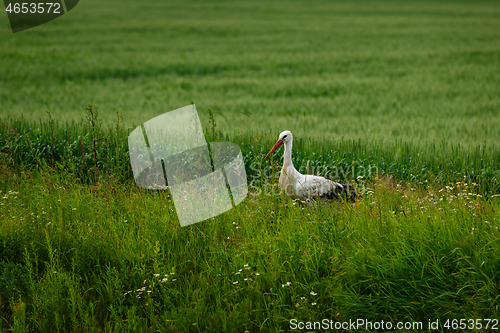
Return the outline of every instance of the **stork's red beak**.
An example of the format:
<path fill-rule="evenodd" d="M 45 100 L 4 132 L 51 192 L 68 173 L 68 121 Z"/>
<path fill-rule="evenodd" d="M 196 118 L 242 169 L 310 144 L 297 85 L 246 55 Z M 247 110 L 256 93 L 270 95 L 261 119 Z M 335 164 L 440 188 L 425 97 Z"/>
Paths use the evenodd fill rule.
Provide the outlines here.
<path fill-rule="evenodd" d="M 266 155 L 265 159 L 266 159 L 278 148 L 282 145 L 283 145 L 283 141 L 282 140 L 278 140 L 267 155 Z"/>

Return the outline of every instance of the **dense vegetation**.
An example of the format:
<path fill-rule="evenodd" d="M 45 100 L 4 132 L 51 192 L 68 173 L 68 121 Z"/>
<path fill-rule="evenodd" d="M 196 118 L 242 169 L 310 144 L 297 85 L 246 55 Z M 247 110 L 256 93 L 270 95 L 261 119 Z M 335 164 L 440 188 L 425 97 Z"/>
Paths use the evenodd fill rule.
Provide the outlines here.
<path fill-rule="evenodd" d="M 429 322 L 439 319 L 442 332 L 447 319 L 499 318 L 500 242 L 500 131 L 500 7 L 494 2 L 322 2 L 224 2 L 88 1 L 55 21 L 21 33 L 11 34 L 5 15 L 0 20 L 0 331 L 27 332 L 197 332 L 287 331 L 292 321 L 357 320 L 416 323 L 406 331 L 429 331 Z M 195 101 L 209 141 L 231 141 L 242 147 L 250 189 L 249 197 L 234 209 L 207 221 L 181 229 L 168 191 L 145 191 L 134 184 L 127 152 L 127 136 L 133 128 L 159 114 L 188 104 Z M 276 186 L 281 154 L 276 152 L 271 161 L 263 161 L 280 131 L 288 129 L 294 133 L 294 163 L 300 171 L 327 175 L 356 185 L 365 197 L 354 205 L 341 202 L 306 204 L 279 195 Z"/>

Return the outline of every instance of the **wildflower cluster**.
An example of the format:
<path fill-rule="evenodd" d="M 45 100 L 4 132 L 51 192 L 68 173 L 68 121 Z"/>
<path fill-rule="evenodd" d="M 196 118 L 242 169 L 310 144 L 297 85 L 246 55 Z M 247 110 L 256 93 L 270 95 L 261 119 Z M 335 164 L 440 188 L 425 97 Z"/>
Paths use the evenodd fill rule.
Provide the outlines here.
<path fill-rule="evenodd" d="M 307 297 L 303 296 L 298 299 L 295 304 L 295 307 L 298 307 L 302 305 L 306 305 L 310 304 L 311 306 L 315 306 L 318 304 L 316 303 L 314 298 L 315 296 L 319 295 L 313 291 L 312 291 L 309 293 L 312 297 L 313 295 L 313 299 L 308 299 Z"/>
<path fill-rule="evenodd" d="M 253 282 L 255 282 L 256 277 L 257 279 L 261 274 L 262 273 L 252 271 L 252 268 L 248 265 L 250 264 L 244 264 L 242 268 L 235 272 L 233 270 L 232 274 L 234 275 L 234 280 L 232 280 L 232 284 L 235 285 L 240 285 L 244 284 L 248 285 Z"/>
<path fill-rule="evenodd" d="M 446 186 L 437 192 L 442 193 L 442 198 L 447 200 L 451 202 L 455 199 L 461 198 L 470 199 L 475 197 L 482 198 L 482 195 L 474 193 L 472 193 L 474 187 L 479 185 L 473 182 L 470 185 L 464 181 L 465 182 L 460 182 L 452 183 L 448 186 Z"/>
<path fill-rule="evenodd" d="M 228 236 L 227 235 L 226 240 L 232 241 L 240 239 L 239 238 L 239 234 L 237 233 L 232 236 Z M 239 223 L 233 221 L 232 223 L 235 227 L 236 232 L 237 231 L 241 229 L 243 229 L 243 227 L 238 224 Z"/>
<path fill-rule="evenodd" d="M 425 197 L 420 200 L 419 201 L 420 208 L 424 211 L 426 211 L 428 204 L 433 205 L 435 205 L 439 202 L 445 201 L 449 203 L 455 202 L 460 205 L 464 205 L 467 209 L 472 210 L 477 210 L 478 205 L 475 199 L 484 197 L 480 194 L 477 194 L 475 189 L 479 185 L 473 182 L 470 184 L 464 181 L 462 182 L 451 183 L 443 188 L 439 189 L 436 194 L 432 193 Z M 476 212 L 472 212 L 473 216 L 477 216 Z M 426 206 L 425 203 L 428 203 Z M 443 208 L 439 208 L 440 210 Z"/>
<path fill-rule="evenodd" d="M 1 197 L 4 199 L 8 199 L 9 197 L 10 196 L 14 196 L 12 197 L 17 198 L 18 192 L 12 191 L 10 190 Z M 0 191 L 0 195 L 2 192 L 3 191 Z"/>
<path fill-rule="evenodd" d="M 417 208 L 424 213 L 433 207 L 438 207 L 439 210 L 444 209 L 437 204 L 441 202 L 463 204 L 468 209 L 477 210 L 478 208 L 477 199 L 482 198 L 482 194 L 475 193 L 479 185 L 473 182 L 469 183 L 465 181 L 460 182 L 451 183 L 436 191 L 429 191 L 426 196 L 416 198 Z M 396 190 L 400 192 L 402 198 L 407 198 L 412 195 L 405 191 L 400 184 L 396 184 Z M 403 207 L 400 207 L 399 214 L 405 214 Z M 398 212 L 393 211 L 391 215 L 396 216 Z M 410 190 L 414 191 L 417 189 L 408 187 Z M 474 216 L 478 215 L 474 212 L 471 212 Z"/>
<path fill-rule="evenodd" d="M 134 294 L 136 298 L 140 299 L 147 295 L 152 295 L 157 287 L 160 285 L 164 285 L 168 283 L 168 282 L 172 283 L 178 280 L 172 276 L 176 273 L 172 273 L 168 274 L 164 274 L 164 277 L 159 274 L 153 274 L 153 278 L 149 279 L 144 279 L 142 287 L 135 290 L 129 290 L 122 295 L 125 297 L 130 294 Z"/>
<path fill-rule="evenodd" d="M 6 200 L 12 197 L 12 198 L 17 199 L 18 192 L 12 191 L 10 190 L 6 193 L 4 195 L 0 189 L 0 196 L 2 200 L 0 202 L 0 206 L 3 206 L 5 201 Z"/>

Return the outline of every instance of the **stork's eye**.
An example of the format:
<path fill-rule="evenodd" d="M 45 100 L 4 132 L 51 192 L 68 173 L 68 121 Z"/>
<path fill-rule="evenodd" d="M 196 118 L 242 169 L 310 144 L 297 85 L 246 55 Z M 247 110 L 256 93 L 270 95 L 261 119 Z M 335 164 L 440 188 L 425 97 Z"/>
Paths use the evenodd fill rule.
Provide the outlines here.
<path fill-rule="evenodd" d="M 287 136 L 288 135 L 284 135 L 282 139 L 282 140 L 286 138 Z"/>

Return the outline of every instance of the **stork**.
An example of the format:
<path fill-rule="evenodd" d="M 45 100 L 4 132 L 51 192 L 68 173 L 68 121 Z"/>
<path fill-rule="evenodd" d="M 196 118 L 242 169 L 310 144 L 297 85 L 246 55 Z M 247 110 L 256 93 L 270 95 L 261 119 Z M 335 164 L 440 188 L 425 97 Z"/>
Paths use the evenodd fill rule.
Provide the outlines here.
<path fill-rule="evenodd" d="M 353 200 L 361 196 L 355 190 L 346 184 L 342 184 L 320 176 L 310 175 L 304 175 L 298 172 L 293 165 L 291 156 L 293 137 L 291 131 L 283 131 L 279 136 L 278 140 L 266 156 L 265 160 L 282 145 L 284 145 L 284 161 L 279 180 L 279 186 L 290 198 L 310 199 L 314 198 L 339 199 L 343 197 L 347 199 Z"/>

